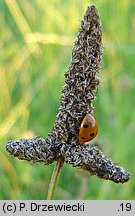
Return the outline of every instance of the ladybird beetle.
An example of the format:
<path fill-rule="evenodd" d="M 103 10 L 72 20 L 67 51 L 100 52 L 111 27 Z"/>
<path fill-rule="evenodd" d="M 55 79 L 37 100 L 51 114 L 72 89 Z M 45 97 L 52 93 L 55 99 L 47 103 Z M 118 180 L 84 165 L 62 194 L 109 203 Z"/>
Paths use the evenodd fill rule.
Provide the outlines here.
<path fill-rule="evenodd" d="M 90 114 L 86 114 L 81 124 L 79 131 L 79 142 L 86 142 L 90 141 L 95 138 L 98 132 L 98 124 L 94 116 Z"/>

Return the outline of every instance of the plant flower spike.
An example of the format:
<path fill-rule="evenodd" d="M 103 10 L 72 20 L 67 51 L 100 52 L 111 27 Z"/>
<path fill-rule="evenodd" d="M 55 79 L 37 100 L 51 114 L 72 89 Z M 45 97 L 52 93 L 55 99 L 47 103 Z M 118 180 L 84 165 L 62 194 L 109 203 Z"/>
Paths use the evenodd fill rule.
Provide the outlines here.
<path fill-rule="evenodd" d="M 53 174 L 53 178 L 58 179 L 58 175 L 64 162 L 68 163 L 75 167 L 81 168 L 87 171 L 92 175 L 95 175 L 100 178 L 113 181 L 117 183 L 122 183 L 127 182 L 130 178 L 130 174 L 111 160 L 101 152 L 96 145 L 90 145 L 87 141 L 91 140 L 96 136 L 98 129 L 97 123 L 92 113 L 94 109 L 92 102 L 96 99 L 95 95 L 99 84 L 98 71 L 99 73 L 102 53 L 102 39 L 101 22 L 97 10 L 94 5 L 87 8 L 83 20 L 82 20 L 78 35 L 73 48 L 71 63 L 68 70 L 65 74 L 65 84 L 62 93 L 60 105 L 54 126 L 52 130 L 45 139 L 38 136 L 30 139 L 22 139 L 15 141 L 12 140 L 7 143 L 6 148 L 7 151 L 14 156 L 22 160 L 26 160 L 32 162 L 40 162 L 47 165 L 57 160 L 57 163 Z M 55 186 L 50 183 L 50 191 L 53 191 Z M 48 199 L 52 199 L 52 194 L 48 195 Z"/>

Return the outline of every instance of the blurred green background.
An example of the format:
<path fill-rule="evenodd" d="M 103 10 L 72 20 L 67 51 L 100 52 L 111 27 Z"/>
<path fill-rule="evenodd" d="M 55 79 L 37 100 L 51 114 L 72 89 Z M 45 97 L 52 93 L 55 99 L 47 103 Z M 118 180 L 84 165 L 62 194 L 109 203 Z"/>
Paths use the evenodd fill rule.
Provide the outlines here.
<path fill-rule="evenodd" d="M 73 45 L 77 35 L 79 26 L 87 6 L 94 4 L 98 9 L 102 22 L 103 39 L 104 51 L 100 76 L 100 85 L 98 89 L 95 113 L 99 123 L 99 133 L 96 139 L 101 142 L 105 154 L 131 173 L 132 177 L 130 181 L 124 184 L 117 184 L 112 182 L 99 179 L 95 176 L 92 177 L 83 173 L 69 165 L 65 164 L 60 177 L 55 197 L 55 199 L 135 199 L 135 93 L 135 1 L 129 0 L 110 1 L 106 0 L 95 1 L 81 0 L 48 0 L 1 0 L 0 3 L 0 96 L 0 199 L 46 199 L 48 187 L 52 172 L 55 164 L 47 166 L 40 164 L 31 164 L 13 157 L 8 154 L 5 149 L 5 145 L 8 140 L 32 137 L 36 135 L 46 136 L 53 126 L 59 105 L 59 101 L 61 94 L 61 89 L 64 84 L 64 73 L 69 67 Z"/>

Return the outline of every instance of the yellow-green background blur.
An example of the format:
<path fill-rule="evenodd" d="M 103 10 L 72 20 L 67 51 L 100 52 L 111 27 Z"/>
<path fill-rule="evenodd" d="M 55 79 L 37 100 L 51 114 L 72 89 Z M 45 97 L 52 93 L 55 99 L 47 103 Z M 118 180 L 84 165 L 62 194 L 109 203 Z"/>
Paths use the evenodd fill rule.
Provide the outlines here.
<path fill-rule="evenodd" d="M 0 0 L 0 199 L 46 199 L 48 187 L 51 176 L 55 163 L 48 166 L 40 164 L 31 164 L 25 161 L 20 161 L 6 153 L 5 146 L 8 140 L 32 137 L 38 135 L 45 137 L 53 126 L 59 105 L 61 93 L 61 89 L 64 84 L 64 73 L 68 68 L 70 61 L 74 42 L 77 35 L 79 26 L 87 6 L 94 4 L 98 9 L 102 22 L 103 39 L 104 51 L 100 79 L 101 83 L 98 89 L 97 99 L 94 104 L 96 107 L 95 114 L 99 124 L 99 133 L 96 139 L 101 142 L 105 154 L 131 173 L 132 177 L 130 181 L 124 184 L 117 184 L 110 181 L 106 181 L 99 179 L 95 176 L 91 177 L 78 170 L 69 165 L 65 164 L 62 170 L 57 189 L 55 199 L 135 199 L 135 1 L 131 0 L 114 0 L 110 1 L 106 0 L 93 1 L 83 0 Z"/>

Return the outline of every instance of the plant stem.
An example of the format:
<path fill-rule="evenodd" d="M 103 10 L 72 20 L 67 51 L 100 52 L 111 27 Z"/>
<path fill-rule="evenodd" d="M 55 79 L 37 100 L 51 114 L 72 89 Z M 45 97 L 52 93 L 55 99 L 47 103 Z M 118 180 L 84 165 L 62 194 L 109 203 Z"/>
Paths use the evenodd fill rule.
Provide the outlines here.
<path fill-rule="evenodd" d="M 56 165 L 53 171 L 49 187 L 48 191 L 47 200 L 51 200 L 53 199 L 57 184 L 60 174 L 61 171 L 64 163 L 64 159 L 63 158 L 59 158 L 56 163 Z"/>

